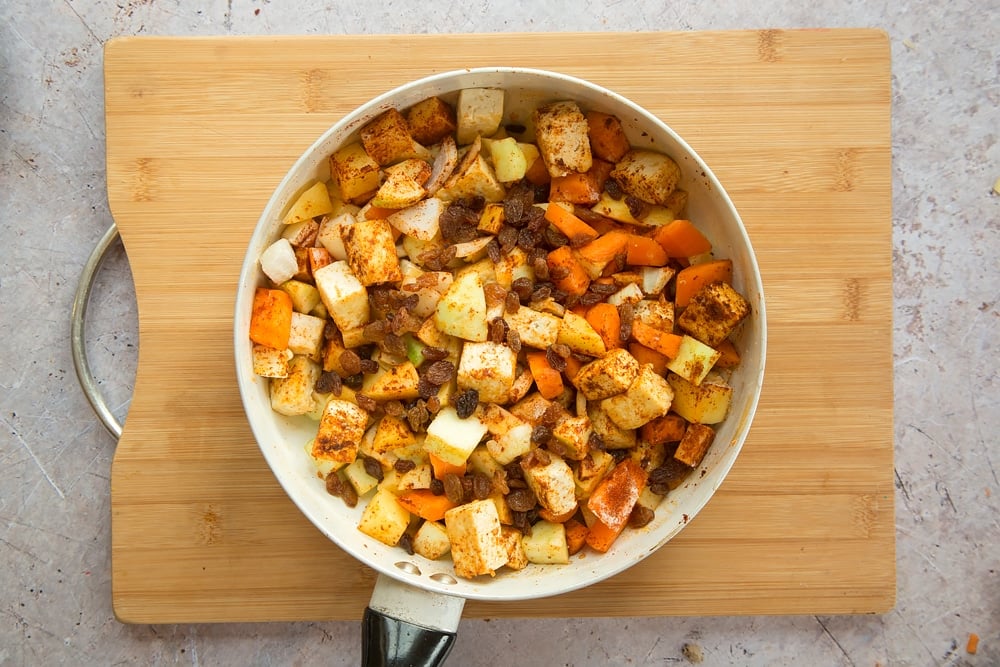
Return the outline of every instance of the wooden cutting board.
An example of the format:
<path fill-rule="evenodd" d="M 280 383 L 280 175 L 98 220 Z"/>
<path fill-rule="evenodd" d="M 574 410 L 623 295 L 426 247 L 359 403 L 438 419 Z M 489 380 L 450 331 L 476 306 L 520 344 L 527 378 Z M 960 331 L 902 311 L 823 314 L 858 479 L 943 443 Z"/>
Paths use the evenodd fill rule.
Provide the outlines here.
<path fill-rule="evenodd" d="M 753 430 L 727 481 L 702 513 L 675 540 L 631 570 L 594 587 L 555 598 L 519 603 L 468 603 L 470 617 L 842 613 L 887 611 L 895 601 L 893 471 L 890 113 L 890 54 L 887 36 L 878 30 L 842 30 L 611 34 L 530 34 L 245 38 L 129 38 L 110 41 L 105 50 L 108 193 L 133 271 L 138 301 L 140 346 L 134 397 L 112 469 L 112 571 L 114 608 L 120 620 L 139 623 L 361 618 L 375 575 L 327 541 L 300 515 L 271 475 L 244 419 L 234 374 L 231 327 L 236 284 L 248 238 L 269 195 L 298 155 L 340 116 L 378 93 L 426 74 L 473 66 L 506 65 L 552 69 L 590 79 L 644 105 L 681 133 L 714 169 L 743 215 L 759 257 L 770 319 L 767 377 Z"/>

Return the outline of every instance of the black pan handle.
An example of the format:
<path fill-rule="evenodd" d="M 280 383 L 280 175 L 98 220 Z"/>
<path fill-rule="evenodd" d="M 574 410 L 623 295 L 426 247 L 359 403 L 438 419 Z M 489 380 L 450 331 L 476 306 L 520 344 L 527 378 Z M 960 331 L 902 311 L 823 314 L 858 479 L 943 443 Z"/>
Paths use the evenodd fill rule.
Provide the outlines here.
<path fill-rule="evenodd" d="M 438 667 L 443 665 L 455 642 L 458 627 L 465 601 L 463 598 L 426 590 L 382 574 L 377 579 L 369 604 L 364 613 L 362 631 L 362 667 Z"/>
<path fill-rule="evenodd" d="M 413 624 L 384 614 L 367 607 L 364 612 L 362 634 L 362 666 L 367 667 L 436 667 L 443 665 L 456 639 L 456 633 L 440 631 Z"/>

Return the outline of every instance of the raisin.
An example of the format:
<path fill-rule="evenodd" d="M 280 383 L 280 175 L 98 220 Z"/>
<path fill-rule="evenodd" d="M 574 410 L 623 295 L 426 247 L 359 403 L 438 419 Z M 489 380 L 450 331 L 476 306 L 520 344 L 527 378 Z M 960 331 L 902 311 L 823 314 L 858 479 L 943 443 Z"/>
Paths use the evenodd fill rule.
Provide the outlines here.
<path fill-rule="evenodd" d="M 552 292 L 552 289 L 550 285 L 543 284 L 536 287 L 532 293 L 530 299 L 532 302 L 542 301 L 550 297 Z"/>
<path fill-rule="evenodd" d="M 633 218 L 640 219 L 648 212 L 649 205 L 640 199 L 631 195 L 627 195 L 625 198 L 625 202 Z"/>
<path fill-rule="evenodd" d="M 348 376 L 357 374 L 361 372 L 361 360 L 357 353 L 352 350 L 344 350 L 339 357 L 339 363 L 344 371 Z"/>
<path fill-rule="evenodd" d="M 540 280 L 550 280 L 551 278 L 547 262 L 545 257 L 536 257 L 532 260 L 531 264 L 536 278 Z"/>
<path fill-rule="evenodd" d="M 469 388 L 458 393 L 455 399 L 455 407 L 457 414 L 460 419 L 465 419 L 469 417 L 474 413 L 479 401 L 478 390 Z"/>
<path fill-rule="evenodd" d="M 615 284 L 597 283 L 592 283 L 589 287 L 589 291 L 603 296 L 607 296 L 618 291 L 619 288 Z"/>
<path fill-rule="evenodd" d="M 424 374 L 424 378 L 430 383 L 435 386 L 440 386 L 448 382 L 455 376 L 456 370 L 455 366 L 451 361 L 445 360 L 440 360 L 432 363 L 427 369 Z"/>
<path fill-rule="evenodd" d="M 551 248 L 554 249 L 564 246 L 570 243 L 569 238 L 555 227 L 549 227 L 543 230 L 543 239 L 546 245 Z"/>
<path fill-rule="evenodd" d="M 606 444 L 602 436 L 597 433 L 592 431 L 588 437 L 588 445 L 591 450 L 604 451 L 606 448 Z"/>
<path fill-rule="evenodd" d="M 351 389 L 355 390 L 360 389 L 363 384 L 363 376 L 360 372 L 349 376 L 343 379 L 343 384 Z"/>
<path fill-rule="evenodd" d="M 507 484 L 507 479 L 506 470 L 501 469 L 494 472 L 492 483 L 494 489 L 505 495 L 511 491 Z"/>
<path fill-rule="evenodd" d="M 403 419 L 406 415 L 406 410 L 401 401 L 397 400 L 391 400 L 383 403 L 383 409 L 386 414 L 397 419 Z"/>
<path fill-rule="evenodd" d="M 543 424 L 540 424 L 533 427 L 530 439 L 531 443 L 540 446 L 546 444 L 552 437 L 552 428 Z"/>
<path fill-rule="evenodd" d="M 444 493 L 448 500 L 457 505 L 462 504 L 465 498 L 465 493 L 461 478 L 457 475 L 453 473 L 449 473 L 444 476 L 442 481 L 444 489 Z"/>
<path fill-rule="evenodd" d="M 554 428 L 563 417 L 563 410 L 560 405 L 556 403 L 551 403 L 545 410 L 539 419 L 539 424 Z"/>
<path fill-rule="evenodd" d="M 335 472 L 330 472 L 325 479 L 325 484 L 327 492 L 331 495 L 342 498 L 345 504 L 350 507 L 354 507 L 357 505 L 358 497 L 356 492 L 352 485 L 346 482 Z"/>
<path fill-rule="evenodd" d="M 518 530 L 524 535 L 530 535 L 531 529 L 531 525 L 527 518 L 527 512 L 520 512 L 512 511 L 512 524 L 514 528 Z"/>
<path fill-rule="evenodd" d="M 526 127 L 523 125 L 515 123 L 507 123 L 504 127 L 509 134 L 522 134 L 526 131 Z"/>
<path fill-rule="evenodd" d="M 426 377 L 423 376 L 419 378 L 417 388 L 419 397 L 425 400 L 437 394 L 438 390 L 438 387 L 429 381 Z"/>
<path fill-rule="evenodd" d="M 536 466 L 548 466 L 551 462 L 551 458 L 546 450 L 538 448 L 531 451 L 526 456 L 521 459 L 521 468 Z"/>
<path fill-rule="evenodd" d="M 340 336 L 340 332 L 336 325 L 331 321 L 327 321 L 324 326 L 323 336 L 325 340 L 332 340 L 336 339 Z"/>
<path fill-rule="evenodd" d="M 367 412 L 372 413 L 376 411 L 378 406 L 377 402 L 370 397 L 363 394 L 356 394 L 355 399 L 358 406 Z"/>
<path fill-rule="evenodd" d="M 507 295 L 507 290 L 499 284 L 495 282 L 490 282 L 483 286 L 484 293 L 488 307 L 496 304 L 503 303 Z"/>
<path fill-rule="evenodd" d="M 618 308 L 620 320 L 620 337 L 622 341 L 628 341 L 632 335 L 632 327 L 634 319 L 634 308 L 633 304 L 629 302 L 621 303 Z"/>
<path fill-rule="evenodd" d="M 379 364 L 372 359 L 366 358 L 362 358 L 360 362 L 361 373 L 366 374 L 373 374 L 379 370 Z"/>
<path fill-rule="evenodd" d="M 390 328 L 390 323 L 384 319 L 378 319 L 364 326 L 362 337 L 366 342 L 378 342 L 384 339 Z"/>
<path fill-rule="evenodd" d="M 436 395 L 426 398 L 426 408 L 429 413 L 433 414 L 437 414 L 441 407 L 440 398 Z"/>
<path fill-rule="evenodd" d="M 528 489 L 517 489 L 510 492 L 506 497 L 507 503 L 511 510 L 515 512 L 526 512 L 535 507 L 537 500 L 533 492 Z"/>
<path fill-rule="evenodd" d="M 520 300 L 518 296 L 515 292 L 512 291 L 507 293 L 505 300 L 505 312 L 512 314 L 517 312 L 520 307 Z"/>
<path fill-rule="evenodd" d="M 429 489 L 435 495 L 439 496 L 444 495 L 444 487 L 442 482 L 436 478 L 432 478 Z"/>
<path fill-rule="evenodd" d="M 478 500 L 483 500 L 489 497 L 493 490 L 493 486 L 492 479 L 487 475 L 478 471 L 472 477 L 472 496 Z"/>
<path fill-rule="evenodd" d="M 546 360 L 553 369 L 561 373 L 561 372 L 565 371 L 567 366 L 566 359 L 558 354 L 553 348 L 555 346 L 549 346 L 545 351 Z"/>
<path fill-rule="evenodd" d="M 501 248 L 495 237 L 489 240 L 486 247 L 487 255 L 494 264 L 501 262 L 502 258 Z"/>
<path fill-rule="evenodd" d="M 406 415 L 407 421 L 411 429 L 415 432 L 422 430 L 428 422 L 430 418 L 429 412 L 426 406 L 422 401 L 418 400 L 412 407 L 407 410 Z"/>
<path fill-rule="evenodd" d="M 396 460 L 393 466 L 396 472 L 400 474 L 404 474 L 412 470 L 416 467 L 416 463 L 408 459 L 401 458 Z"/>
<path fill-rule="evenodd" d="M 523 471 L 518 462 L 514 461 L 506 465 L 504 469 L 508 480 L 512 480 L 516 479 L 523 480 Z"/>
<path fill-rule="evenodd" d="M 508 225 L 504 225 L 498 233 L 496 238 L 501 247 L 501 251 L 505 254 L 509 254 L 514 248 L 516 246 L 518 231 L 515 227 Z"/>
<path fill-rule="evenodd" d="M 521 349 L 521 343 L 520 336 L 514 328 L 509 330 L 507 340 L 507 344 L 515 354 L 519 353 Z"/>
<path fill-rule="evenodd" d="M 509 329 L 509 325 L 507 323 L 501 316 L 492 320 L 489 325 L 489 340 L 496 344 L 502 344 L 506 342 Z"/>
<path fill-rule="evenodd" d="M 441 360 L 446 358 L 449 354 L 448 350 L 439 347 L 427 346 L 422 349 L 422 355 L 424 359 L 432 362 Z"/>
<path fill-rule="evenodd" d="M 526 227 L 519 231 L 517 239 L 517 246 L 524 250 L 530 250 L 537 246 L 539 241 L 538 234 Z"/>
<path fill-rule="evenodd" d="M 322 372 L 315 385 L 316 392 L 323 394 L 332 393 L 339 396 L 342 388 L 342 379 L 337 373 L 330 371 Z"/>
<path fill-rule="evenodd" d="M 580 305 L 591 306 L 601 302 L 605 299 L 603 296 L 592 291 L 588 291 L 581 296 L 579 300 Z"/>
<path fill-rule="evenodd" d="M 612 199 L 619 200 L 625 195 L 620 183 L 613 179 L 608 179 L 605 183 L 605 190 Z"/>
<path fill-rule="evenodd" d="M 413 538 L 409 533 L 404 533 L 399 540 L 398 545 L 404 549 L 408 555 L 414 555 Z"/>
<path fill-rule="evenodd" d="M 640 528 L 645 526 L 651 522 L 655 516 L 654 511 L 642 505 L 636 504 L 631 512 L 628 523 L 631 528 Z"/>
<path fill-rule="evenodd" d="M 381 464 L 379 461 L 371 457 L 362 455 L 362 459 L 364 468 L 366 473 L 381 482 L 384 476 Z"/>
<path fill-rule="evenodd" d="M 405 341 L 399 336 L 394 333 L 387 333 L 383 340 L 380 347 L 389 354 L 399 357 L 406 357 L 406 348 Z"/>
<path fill-rule="evenodd" d="M 529 278 L 521 277 L 514 280 L 511 285 L 511 291 L 515 293 L 519 299 L 521 303 L 529 302 L 533 291 L 533 283 Z"/>
<path fill-rule="evenodd" d="M 548 270 L 548 278 L 554 282 L 558 282 L 569 276 L 572 270 L 564 266 L 557 265 Z"/>

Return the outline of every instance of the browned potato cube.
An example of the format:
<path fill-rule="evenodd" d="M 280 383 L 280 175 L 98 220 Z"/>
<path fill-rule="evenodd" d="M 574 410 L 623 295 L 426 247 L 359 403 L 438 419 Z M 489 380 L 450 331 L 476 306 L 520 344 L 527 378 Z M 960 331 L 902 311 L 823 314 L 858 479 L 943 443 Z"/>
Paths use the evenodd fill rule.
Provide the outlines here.
<path fill-rule="evenodd" d="M 732 286 L 721 282 L 707 285 L 698 291 L 678 319 L 678 326 L 693 337 L 711 347 L 715 347 L 725 340 L 750 312 L 749 303 Z"/>
<path fill-rule="evenodd" d="M 380 165 L 385 166 L 407 158 L 418 157 L 426 157 L 430 154 L 424 149 L 415 143 L 410 133 L 410 129 L 405 117 L 397 109 L 389 109 L 372 121 L 361 130 L 361 141 L 367 153 Z"/>
<path fill-rule="evenodd" d="M 389 223 L 382 219 L 359 221 L 342 229 L 342 234 L 348 263 L 352 271 L 362 285 L 369 286 L 377 283 L 401 281 L 402 277 L 393 237 L 393 233 Z"/>
<path fill-rule="evenodd" d="M 628 152 L 615 166 L 611 173 L 611 177 L 618 181 L 626 192 L 648 203 L 666 205 L 680 178 L 680 169 L 676 162 L 667 155 L 650 150 L 634 149 Z"/>
<path fill-rule="evenodd" d="M 411 136 L 418 142 L 425 145 L 435 144 L 456 131 L 456 121 L 454 109 L 438 97 L 430 97 L 410 107 L 406 114 Z"/>
<path fill-rule="evenodd" d="M 559 101 L 536 109 L 533 117 L 536 130 L 536 139 L 538 148 L 550 175 L 554 177 L 565 176 L 574 172 L 579 173 L 587 172 L 593 164 L 587 119 L 574 101 Z"/>
<path fill-rule="evenodd" d="M 691 423 L 688 427 L 674 454 L 674 458 L 692 467 L 699 465 L 704 456 L 715 437 L 715 431 L 709 426 L 697 423 Z"/>
<path fill-rule="evenodd" d="M 344 199 L 350 203 L 361 204 L 368 200 L 379 187 L 379 165 L 366 151 L 360 143 L 353 143 L 340 149 L 332 155 L 330 160 L 331 172 L 335 178 Z"/>

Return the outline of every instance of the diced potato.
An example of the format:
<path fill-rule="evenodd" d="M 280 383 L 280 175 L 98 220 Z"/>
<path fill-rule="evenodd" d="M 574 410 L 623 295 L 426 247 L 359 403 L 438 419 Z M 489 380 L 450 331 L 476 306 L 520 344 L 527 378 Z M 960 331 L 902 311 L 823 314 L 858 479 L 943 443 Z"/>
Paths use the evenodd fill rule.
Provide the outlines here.
<path fill-rule="evenodd" d="M 597 402 L 588 404 L 588 414 L 590 418 L 593 431 L 602 439 L 606 448 L 611 449 L 628 449 L 635 446 L 637 440 L 636 431 L 629 429 L 624 429 L 617 425 L 599 405 Z"/>
<path fill-rule="evenodd" d="M 365 375 L 362 386 L 361 393 L 377 401 L 398 400 L 410 400 L 419 397 L 419 376 L 415 367 L 411 362 L 406 362 L 392 365 L 388 368 L 381 368 L 373 374 Z"/>
<path fill-rule="evenodd" d="M 488 144 L 491 158 L 497 178 L 503 183 L 509 183 L 521 180 L 524 176 L 527 166 L 525 157 L 516 140 L 512 136 L 501 140 L 492 141 Z"/>
<path fill-rule="evenodd" d="M 615 349 L 607 352 L 605 356 L 584 366 L 572 380 L 573 384 L 590 400 L 601 400 L 626 391 L 635 379 L 639 371 L 639 364 L 629 352 L 623 349 Z"/>
<path fill-rule="evenodd" d="M 257 375 L 270 378 L 284 378 L 288 376 L 289 366 L 289 356 L 287 350 L 274 348 L 254 343 L 252 347 L 252 358 L 253 372 Z"/>
<path fill-rule="evenodd" d="M 496 235 L 502 227 L 505 221 L 504 210 L 502 204 L 492 203 L 488 203 L 483 209 L 477 229 L 485 233 Z"/>
<path fill-rule="evenodd" d="M 486 434 L 488 429 L 474 414 L 464 419 L 459 418 L 455 408 L 447 405 L 439 411 L 427 427 L 427 435 L 425 441 L 425 447 L 427 451 L 448 463 L 455 465 L 465 464 L 469 456 Z"/>
<path fill-rule="evenodd" d="M 433 320 L 441 332 L 467 340 L 477 342 L 487 341 L 488 325 L 486 319 L 486 304 L 482 281 L 476 272 L 468 272 L 457 278 L 438 302 Z"/>
<path fill-rule="evenodd" d="M 459 389 L 474 389 L 478 391 L 480 401 L 487 403 L 505 403 L 516 374 L 517 355 L 506 345 L 485 341 L 487 342 L 467 342 L 463 347 L 461 358 L 457 371 L 457 380 Z"/>
<path fill-rule="evenodd" d="M 714 439 L 715 431 L 709 426 L 699 423 L 691 423 L 687 429 L 674 454 L 674 458 L 691 467 L 695 467 L 700 464 L 704 456 Z"/>
<path fill-rule="evenodd" d="M 536 453 L 522 458 L 520 464 L 529 487 L 536 496 L 540 505 L 556 515 L 561 515 L 571 511 L 577 506 L 573 473 L 568 464 L 560 457 L 552 452 L 541 456 Z"/>
<path fill-rule="evenodd" d="M 314 408 L 313 395 L 313 388 L 320 375 L 321 371 L 319 364 L 305 356 L 298 355 L 293 357 L 289 362 L 287 375 L 283 378 L 273 378 L 270 382 L 270 398 L 271 408 L 278 413 L 290 416 L 307 414 Z"/>
<path fill-rule="evenodd" d="M 330 199 L 326 184 L 318 181 L 302 192 L 286 213 L 282 220 L 283 224 L 288 225 L 309 220 L 316 217 L 330 213 L 333 209 L 333 205 Z"/>
<path fill-rule="evenodd" d="M 583 500 L 589 497 L 596 486 L 615 466 L 615 458 L 610 454 L 601 450 L 591 450 L 589 454 L 579 462 L 574 473 L 575 494 L 578 500 Z"/>
<path fill-rule="evenodd" d="M 397 109 L 388 109 L 365 126 L 360 132 L 361 142 L 366 152 L 380 165 L 384 166 L 410 158 L 427 158 L 431 155 L 427 149 L 417 143 L 410 134 L 410 129 L 405 117 Z"/>
<path fill-rule="evenodd" d="M 402 233 L 420 240 L 429 241 L 434 240 L 439 234 L 439 219 L 444 210 L 445 205 L 442 200 L 435 198 L 428 198 L 392 214 L 387 219 L 388 223 Z M 416 259 L 416 255 L 410 254 L 411 259 Z"/>
<path fill-rule="evenodd" d="M 317 243 L 326 249 L 334 260 L 346 260 L 347 256 L 342 237 L 342 230 L 356 223 L 356 217 L 351 212 L 344 212 L 338 215 L 325 218 L 320 225 L 317 236 Z"/>
<path fill-rule="evenodd" d="M 455 569 L 457 575 L 464 578 L 471 578 L 484 574 L 494 575 L 496 569 L 506 564 L 508 556 L 501 540 L 501 526 L 495 504 L 487 499 L 464 504 L 447 511 L 445 515 L 445 523 Z"/>
<path fill-rule="evenodd" d="M 325 323 L 323 319 L 293 311 L 288 347 L 294 354 L 304 355 L 316 361 L 320 361 L 324 335 Z"/>
<path fill-rule="evenodd" d="M 632 149 L 617 163 L 611 173 L 611 177 L 618 181 L 626 192 L 648 203 L 665 205 L 680 179 L 680 170 L 676 162 L 665 154 L 643 149 Z"/>
<path fill-rule="evenodd" d="M 486 442 L 486 447 L 492 458 L 502 465 L 507 465 L 519 457 L 531 451 L 532 447 L 531 441 L 532 425 L 527 423 L 522 423 Z"/>
<path fill-rule="evenodd" d="M 417 438 L 405 420 L 386 414 L 379 422 L 376 428 L 372 445 L 372 451 L 383 455 L 389 452 L 409 447 L 417 442 Z"/>
<path fill-rule="evenodd" d="M 504 318 L 511 329 L 517 331 L 522 344 L 544 350 L 551 345 L 557 343 L 560 326 L 562 320 L 554 315 L 540 312 L 526 306 L 520 306 L 515 313 L 505 313 Z"/>
<path fill-rule="evenodd" d="M 401 474 L 397 486 L 400 491 L 415 489 L 428 489 L 431 487 L 433 474 L 431 464 L 428 463 L 419 465 L 408 471 Z"/>
<path fill-rule="evenodd" d="M 306 247 L 311 247 L 315 243 L 319 227 L 318 223 L 311 218 L 286 225 L 282 233 L 281 237 L 287 239 L 293 246 Z"/>
<path fill-rule="evenodd" d="M 619 426 L 624 429 L 637 429 L 653 419 L 664 415 L 669 411 L 673 397 L 673 391 L 665 379 L 654 371 L 651 365 L 647 364 L 641 367 L 636 378 L 625 393 L 610 397 L 601 401 L 601 409 Z"/>
<path fill-rule="evenodd" d="M 608 303 L 617 307 L 626 303 L 637 303 L 643 299 L 643 293 L 640 287 L 634 283 L 628 283 L 617 292 L 607 297 Z"/>
<path fill-rule="evenodd" d="M 526 278 L 534 282 L 535 278 L 534 271 L 530 264 L 526 253 L 520 248 L 515 247 L 510 253 L 503 255 L 500 262 L 494 265 L 494 269 L 497 283 L 506 289 L 510 289 L 513 281 L 519 278 Z"/>
<path fill-rule="evenodd" d="M 564 176 L 575 172 L 580 173 L 588 171 L 593 164 L 587 120 L 575 101 L 559 101 L 540 107 L 533 112 L 537 146 L 550 175 L 554 177 Z"/>
<path fill-rule="evenodd" d="M 389 172 L 371 200 L 371 204 L 381 208 L 402 209 L 415 204 L 422 200 L 427 194 L 426 189 L 415 178 L 405 171 Z"/>
<path fill-rule="evenodd" d="M 518 417 L 499 405 L 492 403 L 486 403 L 479 406 L 476 413 L 481 422 L 486 426 L 490 434 L 496 436 L 505 433 L 514 427 L 524 423 L 524 420 Z"/>
<path fill-rule="evenodd" d="M 556 342 L 567 346 L 574 352 L 595 357 L 603 357 L 607 351 L 603 339 L 585 318 L 570 311 L 566 311 L 560 323 Z"/>
<path fill-rule="evenodd" d="M 732 333 L 735 329 L 750 313 L 750 307 L 746 299 L 729 284 L 720 282 L 703 286 L 693 297 L 678 320 L 678 326 L 696 339 L 711 347 L 716 347 Z"/>
<path fill-rule="evenodd" d="M 634 305 L 634 322 L 640 322 L 660 331 L 669 332 L 673 331 L 674 319 L 674 307 L 672 302 L 666 301 L 656 301 L 645 299 L 638 302 Z"/>
<path fill-rule="evenodd" d="M 341 229 L 348 264 L 360 283 L 366 287 L 377 283 L 401 281 L 402 277 L 391 226 L 386 220 L 375 219 L 359 221 Z"/>
<path fill-rule="evenodd" d="M 292 300 L 294 310 L 298 312 L 307 314 L 311 312 L 321 301 L 320 295 L 317 289 L 312 285 L 301 281 L 292 280 L 279 284 L 279 288 L 288 293 Z"/>
<path fill-rule="evenodd" d="M 474 141 L 477 136 L 491 136 L 498 130 L 503 114 L 505 93 L 502 89 L 482 88 L 466 88 L 459 92 L 457 107 L 457 143 L 463 146 Z"/>
<path fill-rule="evenodd" d="M 523 570 L 529 563 L 522 539 L 523 535 L 520 531 L 507 525 L 502 525 L 501 530 L 501 539 L 507 554 L 507 559 L 506 566 L 514 570 Z"/>
<path fill-rule="evenodd" d="M 677 356 L 666 364 L 668 369 L 696 385 L 699 385 L 721 355 L 721 353 L 690 336 L 684 334 Z"/>
<path fill-rule="evenodd" d="M 362 458 L 357 458 L 343 469 L 343 473 L 348 482 L 353 486 L 359 497 L 364 495 L 378 486 L 379 480 L 373 476 L 369 475 L 365 468 L 364 461 Z"/>
<path fill-rule="evenodd" d="M 343 331 L 368 324 L 370 316 L 370 308 L 366 288 L 353 273 L 346 261 L 336 261 L 314 272 L 314 278 L 324 304 L 337 326 Z"/>
<path fill-rule="evenodd" d="M 504 186 L 499 181 L 493 168 L 482 156 L 479 149 L 480 143 L 478 136 L 465 156 L 456 168 L 452 175 L 445 183 L 443 188 L 437 192 L 436 196 L 446 201 L 452 201 L 472 197 L 481 196 L 488 202 L 500 202 L 506 193 Z"/>
<path fill-rule="evenodd" d="M 430 560 L 437 560 L 450 552 L 451 546 L 446 530 L 440 523 L 432 521 L 425 521 L 415 533 L 412 544 L 414 552 Z"/>
<path fill-rule="evenodd" d="M 591 420 L 585 415 L 560 420 L 553 430 L 553 436 L 563 449 L 567 458 L 578 460 L 585 458 L 590 451 L 589 438 L 592 432 Z"/>
<path fill-rule="evenodd" d="M 362 532 L 387 545 L 392 546 L 396 545 L 409 526 L 410 514 L 398 501 L 396 495 L 381 486 L 365 507 L 358 528 Z"/>
<path fill-rule="evenodd" d="M 356 458 L 360 441 L 365 433 L 369 414 L 354 403 L 336 398 L 330 398 L 324 407 L 312 453 L 315 458 L 350 463 Z"/>
<path fill-rule="evenodd" d="M 435 144 L 455 132 L 457 126 L 455 110 L 449 105 L 438 97 L 429 97 L 415 104 L 407 110 L 406 117 L 412 137 L 421 144 L 428 146 Z"/>
<path fill-rule="evenodd" d="M 340 149 L 331 156 L 331 173 L 334 177 L 344 199 L 352 203 L 361 204 L 368 200 L 379 187 L 380 172 L 379 165 L 365 150 L 360 142 L 355 142 Z"/>
<path fill-rule="evenodd" d="M 523 537 L 522 541 L 527 559 L 530 563 L 547 564 L 569 564 L 568 546 L 566 541 L 565 528 L 563 524 L 541 520 L 533 525 L 531 533 Z"/>
<path fill-rule="evenodd" d="M 667 380 L 674 392 L 672 410 L 691 423 L 714 424 L 724 421 L 729 410 L 733 390 L 723 378 L 716 373 L 712 373 L 703 380 L 699 387 L 675 374 L 668 374 Z"/>

